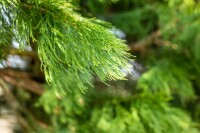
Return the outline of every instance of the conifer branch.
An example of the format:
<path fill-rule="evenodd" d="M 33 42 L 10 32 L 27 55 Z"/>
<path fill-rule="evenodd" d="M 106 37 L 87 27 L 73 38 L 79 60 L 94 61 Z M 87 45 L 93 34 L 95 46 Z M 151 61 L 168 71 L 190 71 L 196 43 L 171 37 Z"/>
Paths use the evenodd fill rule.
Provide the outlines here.
<path fill-rule="evenodd" d="M 39 58 L 41 61 L 41 66 L 44 71 L 47 82 L 55 88 L 59 90 L 59 92 L 64 92 L 73 88 L 77 88 L 83 91 L 87 89 L 88 85 L 91 85 L 91 79 L 93 75 L 97 75 L 102 81 L 110 80 L 123 79 L 125 75 L 121 69 L 128 69 L 128 61 L 130 57 L 130 53 L 127 53 L 128 49 L 123 40 L 117 39 L 109 30 L 107 26 L 111 24 L 101 21 L 97 23 L 95 19 L 89 19 L 82 16 L 73 10 L 73 8 L 71 4 L 62 0 L 55 0 L 51 1 L 45 0 L 43 1 L 33 1 L 25 3 L 17 1 L 12 8 L 14 21 L 14 27 L 16 31 L 16 39 L 22 47 L 27 46 L 27 42 L 30 46 L 30 39 L 37 45 L 37 50 Z M 6 6 L 7 8 L 11 8 L 10 6 Z M 25 10 L 26 7 L 30 10 Z"/>

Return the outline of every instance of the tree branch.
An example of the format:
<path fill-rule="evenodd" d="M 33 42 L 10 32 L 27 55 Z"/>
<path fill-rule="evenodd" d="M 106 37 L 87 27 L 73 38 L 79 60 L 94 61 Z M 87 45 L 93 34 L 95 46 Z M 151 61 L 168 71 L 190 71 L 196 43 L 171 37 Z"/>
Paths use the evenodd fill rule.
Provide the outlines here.
<path fill-rule="evenodd" d="M 5 69 L 7 70 L 0 70 L 0 77 L 6 82 L 16 87 L 25 89 L 26 90 L 38 95 L 42 95 L 44 91 L 44 89 L 41 84 L 31 79 L 31 78 L 30 74 L 29 74 L 25 72 L 21 72 L 10 69 Z"/>
<path fill-rule="evenodd" d="M 130 50 L 130 51 L 141 52 L 143 53 L 144 52 L 148 49 L 146 48 L 153 44 L 160 46 L 162 45 L 163 46 L 168 46 L 172 47 L 173 50 L 176 47 L 175 44 L 174 44 L 168 40 L 163 40 L 160 38 L 163 33 L 162 33 L 161 29 L 160 29 L 159 29 L 148 36 L 137 42 L 136 42 L 129 44 Z M 163 28 L 162 29 L 169 30 L 175 26 L 173 25 L 176 25 L 178 23 L 179 19 L 175 18 L 177 19 L 174 19 L 170 22 Z"/>
<path fill-rule="evenodd" d="M 26 122 L 24 118 L 22 117 L 18 111 L 19 109 L 23 111 L 26 109 L 22 110 L 22 108 L 18 106 L 20 106 L 20 105 L 17 101 L 15 97 L 10 91 L 10 90 L 6 84 L 1 78 L 0 80 L 0 85 L 1 87 L 5 93 L 5 98 L 8 103 L 9 103 L 15 114 L 17 118 L 19 123 L 23 128 L 25 131 L 29 131 L 31 128 Z"/>
<path fill-rule="evenodd" d="M 145 38 L 137 42 L 133 43 L 132 43 L 129 45 L 130 49 L 130 51 L 145 52 L 147 47 L 151 45 L 153 43 L 158 42 L 158 39 L 161 35 L 161 33 L 158 29 L 158 31 L 154 32 Z"/>

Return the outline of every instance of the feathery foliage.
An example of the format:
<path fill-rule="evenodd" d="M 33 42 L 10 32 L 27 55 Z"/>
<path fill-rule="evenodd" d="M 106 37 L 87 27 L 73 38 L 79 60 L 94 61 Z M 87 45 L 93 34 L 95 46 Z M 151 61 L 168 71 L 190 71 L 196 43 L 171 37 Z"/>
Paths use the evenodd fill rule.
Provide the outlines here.
<path fill-rule="evenodd" d="M 17 1 L 7 1 L 7 0 L 1 3 L 5 10 L 11 10 L 13 22 L 11 25 L 16 33 L 16 40 L 22 48 L 27 45 L 36 45 L 38 53 L 47 81 L 60 92 L 65 93 L 66 90 L 72 91 L 70 84 L 77 84 L 76 88 L 78 88 L 84 91 L 90 83 L 91 77 L 92 75 L 96 75 L 103 81 L 114 79 L 124 79 L 122 68 L 126 69 L 128 60 L 130 56 L 127 52 L 129 50 L 122 40 L 116 38 L 109 30 L 110 24 L 103 22 L 98 22 L 94 19 L 89 19 L 81 17 L 79 14 L 73 11 L 73 6 L 69 3 L 62 0 L 57 1 L 53 0 L 29 0 L 25 2 Z"/>

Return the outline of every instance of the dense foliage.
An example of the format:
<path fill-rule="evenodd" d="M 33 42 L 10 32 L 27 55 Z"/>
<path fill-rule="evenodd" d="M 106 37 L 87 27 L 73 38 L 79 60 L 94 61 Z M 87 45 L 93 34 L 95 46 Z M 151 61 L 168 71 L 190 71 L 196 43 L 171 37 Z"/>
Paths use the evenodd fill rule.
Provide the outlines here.
<path fill-rule="evenodd" d="M 99 133 L 196 133 L 200 132 L 200 75 L 200 38 L 199 34 L 200 30 L 200 3 L 196 0 L 162 0 L 158 1 L 154 0 L 64 0 L 1 0 L 0 3 L 0 37 L 0 56 L 2 67 L 0 71 L 0 84 L 2 88 L 23 88 L 10 90 L 12 95 L 18 103 L 19 107 L 15 108 L 22 118 L 26 118 L 27 126 L 21 125 L 26 132 L 39 132 L 62 133 L 68 132 L 88 133 L 92 132 Z M 9 64 L 9 57 L 18 55 L 20 59 L 27 63 L 24 68 Z M 129 48 L 128 49 L 123 40 L 117 38 L 117 32 L 121 33 L 117 29 L 121 30 L 126 36 L 125 40 Z M 134 64 L 130 59 L 134 58 L 129 53 L 136 55 Z M 23 76 L 17 76 L 11 72 L 16 73 Z M 17 43 L 19 47 L 13 49 Z M 23 81 L 30 86 L 22 84 Z M 127 80 L 123 80 L 126 74 Z M 121 81 L 112 81 L 117 79 Z"/>

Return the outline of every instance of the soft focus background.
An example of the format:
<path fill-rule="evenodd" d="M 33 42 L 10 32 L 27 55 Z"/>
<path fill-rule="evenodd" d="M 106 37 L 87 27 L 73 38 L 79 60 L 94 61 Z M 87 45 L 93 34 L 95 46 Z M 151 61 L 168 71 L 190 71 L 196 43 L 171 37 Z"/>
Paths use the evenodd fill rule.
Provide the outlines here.
<path fill-rule="evenodd" d="M 36 54 L 34 47 L 27 47 L 25 51 L 20 51 L 18 42 L 14 42 L 12 47 L 5 47 L 0 44 L 0 133 L 30 133 L 34 132 L 39 133 L 200 133 L 200 0 L 66 0 L 73 4 L 77 12 L 88 18 L 97 18 L 111 23 L 115 26 L 109 30 L 118 38 L 124 39 L 130 50 L 129 52 L 134 55 L 134 62 L 130 60 L 130 66 L 131 74 L 123 70 L 127 75 L 128 80 L 122 81 L 113 81 L 102 83 L 97 77 L 93 77 L 92 80 L 94 87 L 89 88 L 86 92 L 74 89 L 73 93 L 69 93 L 65 96 L 61 96 L 54 91 L 45 81 L 44 75 L 40 68 L 40 62 Z M 6 31 L 1 31 L 0 37 L 10 36 L 2 33 Z"/>

